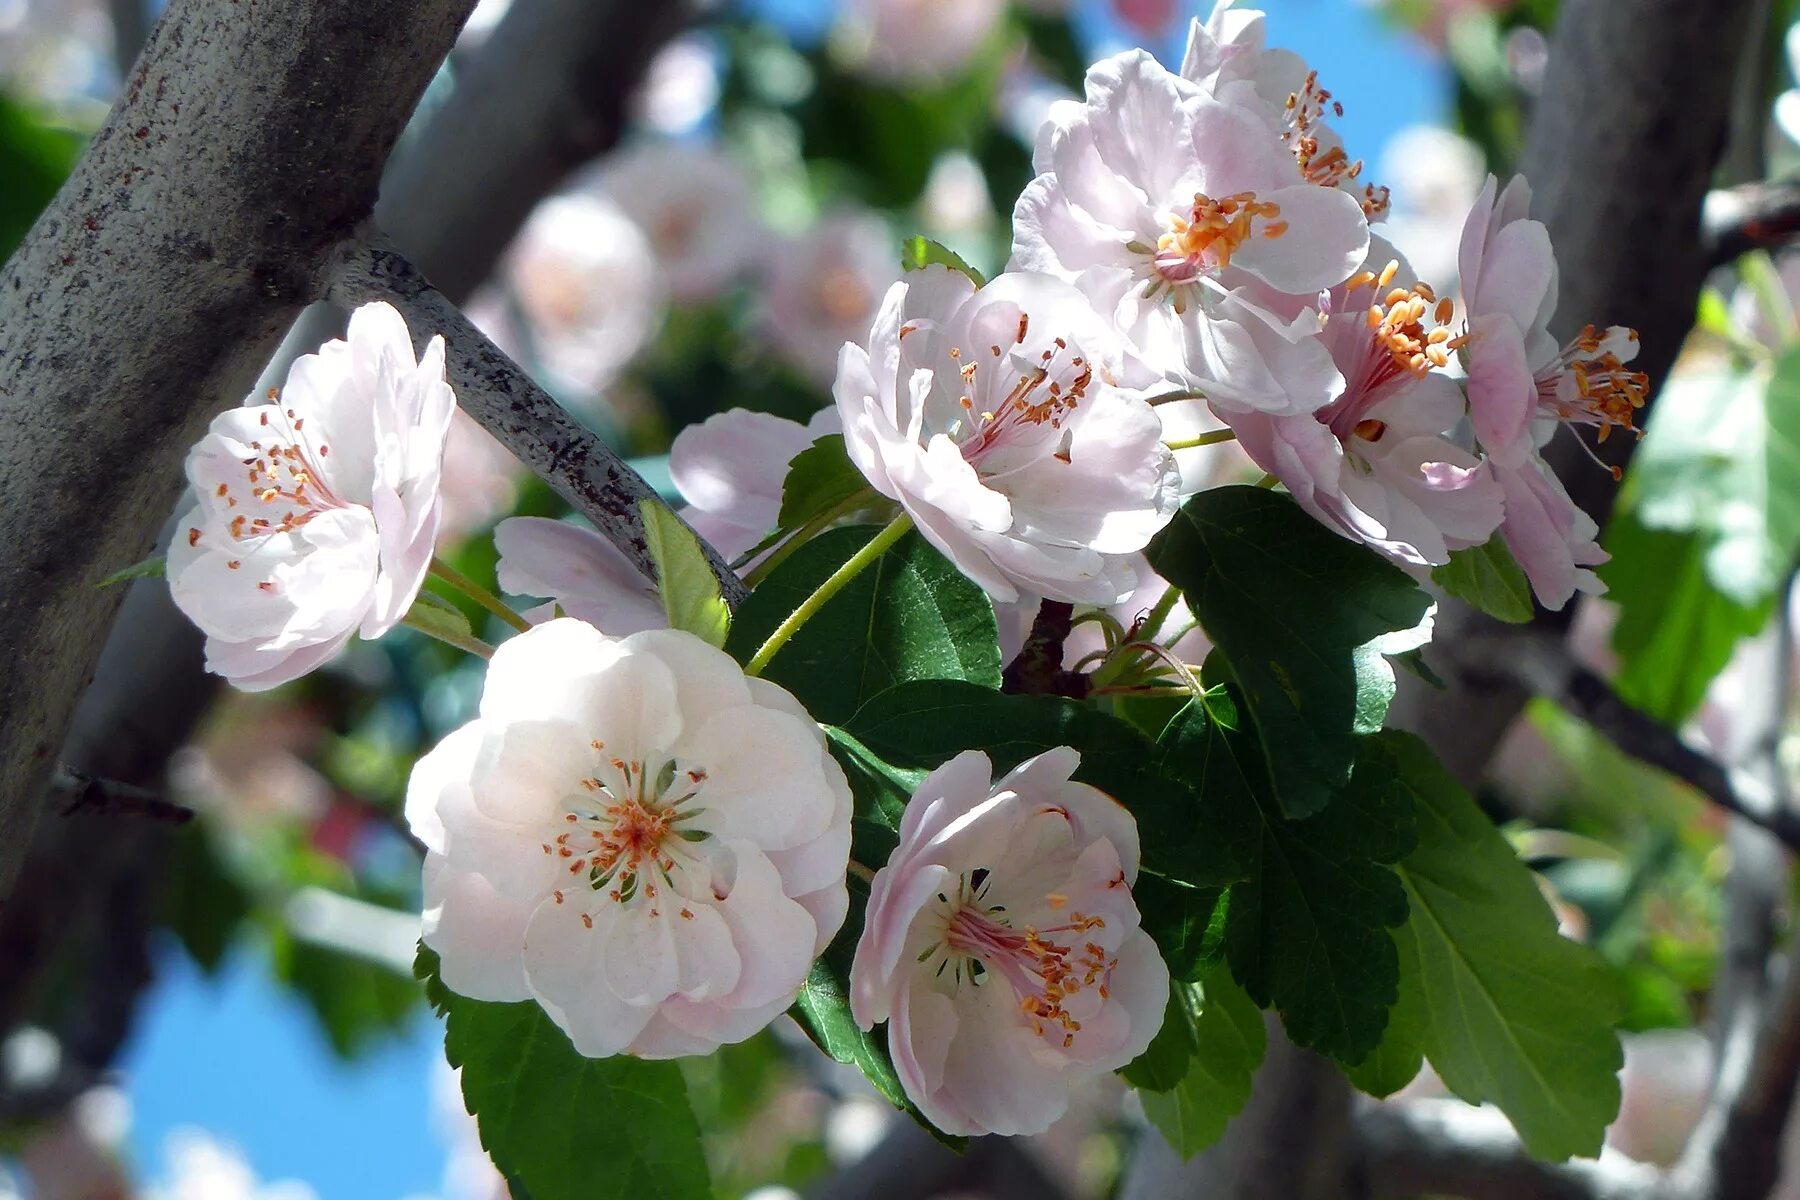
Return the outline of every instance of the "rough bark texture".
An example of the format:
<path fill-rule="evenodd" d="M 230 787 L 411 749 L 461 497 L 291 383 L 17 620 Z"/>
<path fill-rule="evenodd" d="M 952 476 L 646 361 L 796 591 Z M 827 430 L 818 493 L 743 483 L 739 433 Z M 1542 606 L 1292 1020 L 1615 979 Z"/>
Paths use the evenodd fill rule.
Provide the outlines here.
<path fill-rule="evenodd" d="M 691 5 L 681 0 L 649 4 L 580 0 L 537 0 L 515 5 L 459 79 L 455 91 L 398 162 L 383 186 L 377 217 L 384 230 L 442 293 L 459 302 L 481 283 L 532 207 L 570 172 L 618 143 L 631 96 L 654 54 L 691 17 Z"/>
<path fill-rule="evenodd" d="M 157 26 L 120 99 L 72 176 L 0 277 L 0 512 L 0 656 L 10 676 L 0 704 L 0 890 L 9 887 L 75 702 L 90 673 L 120 593 L 94 581 L 147 553 L 180 485 L 180 459 L 214 410 L 240 400 L 317 284 L 338 243 L 373 207 L 381 169 L 404 123 L 475 0 L 264 0 L 255 6 L 224 0 L 176 0 Z"/>

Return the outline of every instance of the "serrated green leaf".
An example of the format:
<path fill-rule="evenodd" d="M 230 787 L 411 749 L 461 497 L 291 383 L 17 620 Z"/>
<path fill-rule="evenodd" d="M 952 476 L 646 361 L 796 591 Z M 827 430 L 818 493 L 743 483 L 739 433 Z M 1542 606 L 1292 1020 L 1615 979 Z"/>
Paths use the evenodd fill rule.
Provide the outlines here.
<path fill-rule="evenodd" d="M 1483 545 L 1452 551 L 1449 563 L 1433 568 L 1432 579 L 1443 590 L 1496 619 L 1511 623 L 1523 623 L 1531 620 L 1535 611 L 1529 581 L 1501 537 L 1495 536 Z"/>
<path fill-rule="evenodd" d="M 657 573 L 659 593 L 671 628 L 689 632 L 716 647 L 724 647 L 732 621 L 731 611 L 722 598 L 717 579 L 693 532 L 665 505 L 647 499 L 639 504 L 647 545 Z"/>
<path fill-rule="evenodd" d="M 1254 1074 L 1266 1051 L 1266 1033 L 1258 1007 L 1223 968 L 1215 968 L 1203 979 L 1197 1008 L 1189 1007 L 1186 1015 L 1191 1024 L 1194 1055 L 1178 1083 L 1171 1090 L 1139 1092 L 1144 1111 L 1183 1159 L 1191 1158 L 1218 1140 L 1232 1117 L 1242 1110 L 1250 1095 Z M 1189 988 L 1185 996 L 1191 999 L 1195 993 Z"/>
<path fill-rule="evenodd" d="M 160 578 L 166 576 L 166 555 L 156 554 L 111 574 L 98 582 L 95 587 L 102 588 L 142 578 Z"/>
<path fill-rule="evenodd" d="M 1532 876 L 1487 818 L 1416 738 L 1398 737 L 1392 742 L 1403 787 L 1413 795 L 1420 827 L 1419 846 L 1398 865 L 1409 899 L 1410 917 L 1395 939 L 1419 985 L 1423 1051 L 1447 1087 L 1469 1103 L 1494 1103 L 1511 1120 L 1530 1153 L 1548 1160 L 1599 1154 L 1605 1129 L 1619 1112 L 1622 1053 L 1614 1028 L 1624 1000 L 1611 969 L 1591 950 L 1559 935 L 1555 918 Z"/>
<path fill-rule="evenodd" d="M 842 724 L 866 699 L 895 684 L 921 679 L 957 679 L 992 689 L 1000 686 L 1001 661 L 992 602 L 916 533 L 907 536 L 848 583 L 794 634 L 763 672 L 764 677 L 789 689 L 822 722 Z M 749 659 L 781 622 L 877 533 L 873 528 L 860 526 L 827 531 L 797 551 L 765 580 L 740 607 L 726 648 L 742 661 Z"/>
<path fill-rule="evenodd" d="M 1413 1081 L 1423 1067 L 1425 1018 L 1416 957 L 1399 952 L 1398 993 L 1380 1042 L 1361 1063 L 1341 1066 L 1347 1078 L 1360 1090 L 1370 1095 L 1384 1098 L 1393 1095 Z M 1400 951 L 1399 938 L 1405 934 L 1403 927 L 1396 935 L 1396 951 Z"/>
<path fill-rule="evenodd" d="M 436 977 L 436 955 L 422 947 L 414 971 L 426 984 L 427 994 L 446 1016 L 446 1058 L 459 1069 L 465 1104 L 476 1119 L 482 1143 L 504 1176 L 521 1184 L 534 1200 L 609 1200 L 653 1196 L 679 1200 L 709 1200 L 712 1196 L 702 1145 L 678 1063 L 644 1061 L 623 1055 L 599 1060 L 582 1057 L 536 1002 L 496 1003 L 473 1001 L 450 992 Z"/>
<path fill-rule="evenodd" d="M 1207 489 L 1191 499 L 1146 551 L 1157 572 L 1180 588 L 1212 642 L 1227 658 L 1267 752 L 1263 757 L 1283 813 L 1300 818 L 1322 810 L 1349 780 L 1360 736 L 1379 730 L 1394 692 L 1393 673 L 1383 654 L 1413 648 L 1423 639 L 1415 634 L 1431 611 L 1431 600 L 1410 577 L 1372 552 L 1327 530 L 1286 497 L 1257 487 Z"/>
<path fill-rule="evenodd" d="M 1705 567 L 1706 541 L 1702 533 L 1648 529 L 1628 513 L 1614 518 L 1605 539 L 1613 558 L 1600 572 L 1619 611 L 1611 643 L 1621 662 L 1614 687 L 1629 704 L 1672 726 L 1680 726 L 1697 710 L 1711 682 L 1726 665 L 1739 642 L 1763 629 L 1774 607 L 1771 596 L 1749 606 L 1741 604 L 1713 586 Z"/>
<path fill-rule="evenodd" d="M 842 434 L 833 434 L 819 439 L 792 459 L 784 478 L 778 528 L 792 529 L 843 506 L 870 489 L 867 479 L 848 457 Z"/>
<path fill-rule="evenodd" d="M 901 267 L 907 271 L 917 270 L 934 265 L 943 266 L 963 274 L 978 288 L 984 285 L 985 281 L 980 273 L 971 266 L 958 254 L 937 242 L 919 235 L 915 235 L 904 240 L 902 244 Z"/>
<path fill-rule="evenodd" d="M 1072 746 L 1082 757 L 1073 777 L 1106 792 L 1134 814 L 1139 826 L 1144 870 L 1193 888 L 1215 886 L 1245 877 L 1234 839 L 1214 835 L 1186 785 L 1163 772 L 1153 743 L 1127 723 L 1065 698 L 1034 695 L 1009 695 L 957 681 L 924 681 L 897 686 L 875 696 L 846 723 L 846 729 L 881 761 L 897 769 L 932 769 L 965 749 L 986 751 L 997 775 L 1038 754 L 1059 746 Z"/>
<path fill-rule="evenodd" d="M 1249 881 L 1232 886 L 1225 928 L 1225 954 L 1235 976 L 1258 1003 L 1279 1010 L 1290 1039 L 1347 1062 L 1357 1063 L 1379 1043 L 1397 993 L 1399 970 L 1391 929 L 1407 920 L 1406 894 L 1391 865 L 1413 848 L 1416 831 L 1409 796 L 1397 788 L 1388 734 L 1362 739 L 1351 784 L 1324 811 L 1303 820 L 1285 819 L 1265 787 L 1257 742 L 1247 735 L 1216 729 L 1209 744 L 1219 776 L 1234 772 L 1254 798 L 1259 826 Z"/>

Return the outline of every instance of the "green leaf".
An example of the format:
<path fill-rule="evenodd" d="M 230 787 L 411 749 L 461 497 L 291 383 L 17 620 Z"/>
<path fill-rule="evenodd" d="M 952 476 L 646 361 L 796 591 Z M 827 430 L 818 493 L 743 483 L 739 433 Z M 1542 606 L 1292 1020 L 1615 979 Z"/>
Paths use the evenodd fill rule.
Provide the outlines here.
<path fill-rule="evenodd" d="M 842 434 L 833 434 L 819 439 L 792 459 L 784 479 L 778 527 L 785 529 L 795 528 L 847 504 L 859 495 L 869 491 L 868 481 L 848 457 Z"/>
<path fill-rule="evenodd" d="M 1623 995 L 1611 970 L 1592 950 L 1560 936 L 1554 916 L 1530 873 L 1487 818 L 1416 738 L 1396 737 L 1391 744 L 1399 764 L 1401 785 L 1413 795 L 1420 828 L 1419 845 L 1398 867 L 1409 898 L 1410 917 L 1395 939 L 1420 989 L 1422 1048 L 1446 1086 L 1469 1103 L 1493 1103 L 1508 1116 L 1530 1153 L 1548 1159 L 1598 1155 L 1606 1127 L 1619 1112 L 1622 1051 L 1613 1026 L 1623 1011 Z"/>
<path fill-rule="evenodd" d="M 1229 911 L 1229 887 L 1192 887 L 1176 884 L 1160 875 L 1141 873 L 1133 891 L 1147 931 L 1154 938 L 1174 980 L 1194 981 L 1223 955 L 1225 930 Z"/>
<path fill-rule="evenodd" d="M 74 132 L 54 126 L 32 108 L 0 94 L 0 178 L 7 182 L 0 190 L 0 263 L 9 257 L 62 184 L 79 157 L 84 139 Z"/>
<path fill-rule="evenodd" d="M 1344 1075 L 1362 1092 L 1383 1098 L 1393 1095 L 1416 1079 L 1423 1065 L 1425 1016 L 1416 959 L 1401 952 L 1397 999 L 1391 1010 L 1380 1043 L 1360 1063 L 1343 1066 Z M 1404 933 L 1403 927 L 1396 935 L 1396 950 Z"/>
<path fill-rule="evenodd" d="M 1753 606 L 1774 593 L 1800 549 L 1800 348 L 1779 357 L 1771 369 L 1699 372 L 1675 376 L 1662 389 L 1646 434 L 1634 457 L 1624 499 L 1635 517 L 1647 528 L 1702 535 L 1706 581 L 1741 606 Z"/>
<path fill-rule="evenodd" d="M 1245 877 L 1233 838 L 1213 835 L 1207 814 L 1181 782 L 1163 773 L 1154 745 L 1129 724 L 1068 699 L 1036 695 L 1008 695 L 959 681 L 926 681 L 901 685 L 876 695 L 845 724 L 848 732 L 882 762 L 897 770 L 933 769 L 964 750 L 979 749 L 988 754 L 997 776 L 1033 756 L 1059 746 L 1072 746 L 1082 757 L 1073 777 L 1106 792 L 1132 812 L 1139 825 L 1144 870 L 1193 888 L 1215 887 Z"/>
<path fill-rule="evenodd" d="M 166 556 L 158 553 L 109 575 L 93 586 L 102 588 L 142 578 L 160 578 L 166 576 Z"/>
<path fill-rule="evenodd" d="M 953 251 L 933 240 L 915 234 L 902 242 L 901 267 L 906 271 L 918 270 L 933 265 L 943 266 L 963 274 L 978 288 L 984 285 L 985 280 L 979 272 Z"/>
<path fill-rule="evenodd" d="M 1196 1048 L 1192 1014 L 1198 1007 L 1198 990 L 1195 984 L 1172 980 L 1163 1023 L 1143 1054 L 1120 1070 L 1120 1074 L 1129 1083 L 1140 1090 L 1166 1092 L 1177 1086 L 1188 1073 Z"/>
<path fill-rule="evenodd" d="M 688 632 L 717 647 L 724 647 L 731 624 L 731 613 L 720 594 L 718 580 L 692 531 L 666 505 L 648 499 L 639 503 L 648 549 L 656 568 L 661 598 L 671 628 Z"/>
<path fill-rule="evenodd" d="M 470 639 L 474 636 L 470 619 L 453 601 L 426 590 L 421 589 L 407 615 L 407 623 L 434 637 Z"/>
<path fill-rule="evenodd" d="M 1383 655 L 1413 648 L 1423 640 L 1421 626 L 1431 609 L 1431 599 L 1407 575 L 1368 549 L 1337 536 L 1305 513 L 1291 498 L 1252 486 L 1209 489 L 1192 498 L 1147 550 L 1153 567 L 1182 592 L 1210 638 L 1229 661 L 1252 720 L 1267 749 L 1266 762 L 1282 812 L 1294 818 L 1319 812 L 1348 782 L 1360 736 L 1380 729 L 1395 688 L 1393 673 Z"/>
<path fill-rule="evenodd" d="M 464 1102 L 477 1120 L 482 1144 L 506 1178 L 534 1200 L 621 1200 L 650 1195 L 678 1200 L 709 1200 L 712 1196 L 699 1131 L 691 1111 L 679 1066 L 673 1061 L 649 1062 L 625 1056 L 585 1059 L 535 1002 L 497 1003 L 473 1001 L 449 991 L 436 977 L 437 955 L 422 947 L 415 968 L 435 1006 L 446 1016 L 445 1053 L 452 1067 L 460 1067 Z"/>
<path fill-rule="evenodd" d="M 1702 534 L 1650 529 L 1628 514 L 1615 517 L 1606 534 L 1607 547 L 1614 557 L 1600 571 L 1609 588 L 1608 598 L 1619 606 L 1611 643 L 1621 662 L 1614 687 L 1629 704 L 1674 727 L 1683 724 L 1697 709 L 1712 681 L 1726 665 L 1739 641 L 1762 630 L 1774 608 L 1772 595 L 1746 607 L 1712 585 L 1705 566 L 1706 540 Z"/>
<path fill-rule="evenodd" d="M 1190 1025 L 1194 1055 L 1178 1083 L 1171 1090 L 1139 1092 L 1146 1115 L 1184 1160 L 1194 1156 L 1218 1140 L 1231 1118 L 1241 1111 L 1250 1094 L 1253 1078 L 1266 1050 L 1266 1033 L 1259 1009 L 1223 968 L 1208 972 L 1195 999 L 1194 988 L 1181 989 L 1183 1017 Z"/>
<path fill-rule="evenodd" d="M 992 601 L 917 534 L 910 534 L 851 581 L 802 626 L 771 661 L 762 675 L 792 691 L 818 721 L 842 724 L 865 700 L 894 684 L 923 679 L 957 679 L 986 688 L 999 688 L 1001 664 Z M 871 540 L 877 530 L 861 526 L 827 531 L 797 551 L 768 577 L 740 607 L 725 648 L 746 661 L 779 625 L 839 567 Z"/>
<path fill-rule="evenodd" d="M 1395 767 L 1388 734 L 1362 739 L 1350 786 L 1322 812 L 1302 820 L 1285 819 L 1266 790 L 1258 745 L 1250 736 L 1216 729 L 1210 740 L 1210 768 L 1221 778 L 1234 773 L 1254 799 L 1259 826 L 1249 881 L 1232 886 L 1225 930 L 1225 951 L 1234 974 L 1258 1004 L 1278 1008 L 1291 1039 L 1351 1064 L 1360 1061 L 1378 1044 L 1398 993 L 1399 966 L 1391 929 L 1407 920 L 1405 891 L 1391 865 L 1412 849 L 1417 834 L 1409 796 L 1395 785 Z"/>
<path fill-rule="evenodd" d="M 1496 536 L 1480 546 L 1453 551 L 1448 563 L 1433 569 L 1431 578 L 1443 590 L 1495 618 L 1510 623 L 1524 623 L 1532 619 L 1535 611 L 1529 581 L 1501 537 Z"/>

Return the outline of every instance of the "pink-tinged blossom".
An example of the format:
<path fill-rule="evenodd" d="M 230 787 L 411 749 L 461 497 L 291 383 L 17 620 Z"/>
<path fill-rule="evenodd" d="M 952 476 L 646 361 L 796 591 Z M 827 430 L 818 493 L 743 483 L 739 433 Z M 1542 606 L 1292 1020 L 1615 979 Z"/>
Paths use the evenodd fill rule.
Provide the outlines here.
<path fill-rule="evenodd" d="M 1394 259 L 1378 275 L 1365 271 L 1325 297 L 1326 324 L 1321 339 L 1345 379 L 1343 391 L 1317 413 L 1287 417 L 1221 411 L 1247 455 L 1286 485 L 1297 501 L 1328 527 L 1373 546 L 1402 564 L 1425 568 L 1447 562 L 1451 551 L 1484 543 L 1502 520 L 1502 491 L 1485 461 L 1447 436 L 1463 415 L 1463 393 L 1442 371 L 1457 343 L 1449 328 L 1450 306 L 1424 285 L 1397 286 L 1401 265 Z"/>
<path fill-rule="evenodd" d="M 188 456 L 186 470 L 196 501 L 180 518 L 167 563 L 175 604 L 206 634 L 206 667 L 244 690 L 261 690 L 297 678 L 325 662 L 356 633 L 375 639 L 401 621 L 426 577 L 440 520 L 440 472 L 456 398 L 446 380 L 443 340 L 435 336 L 418 359 L 404 320 L 394 308 L 377 302 L 356 310 L 345 340 L 334 340 L 295 362 L 277 399 L 221 413 Z"/>
<path fill-rule="evenodd" d="M 509 594 L 550 598 L 552 603 L 522 614 L 535 624 L 554 618 L 556 609 L 615 637 L 668 626 L 668 618 L 654 585 L 611 542 L 593 530 L 570 522 L 537 517 L 514 517 L 501 522 L 495 529 L 498 583 Z"/>
<path fill-rule="evenodd" d="M 1127 355 L 1109 326 L 1071 285 L 1040 273 L 1005 273 L 978 290 L 968 278 L 945 267 L 930 267 L 910 274 L 891 289 L 864 345 L 844 345 L 835 390 L 849 455 L 879 493 L 900 502 L 925 537 L 1000 603 L 1025 595 L 1110 605 L 1136 587 L 1135 556 L 1177 508 L 1179 476 L 1153 409 L 1130 386 L 1134 372 L 1149 378 Z"/>
<path fill-rule="evenodd" d="M 777 352 L 812 382 L 828 388 L 835 377 L 838 348 L 866 332 L 882 298 L 900 272 L 893 233 L 883 218 L 870 211 L 847 209 L 826 216 L 806 232 L 779 245 L 768 262 L 759 327 Z"/>
<path fill-rule="evenodd" d="M 405 807 L 410 827 L 426 846 L 424 942 L 439 954 L 445 985 L 471 998 L 495 1001 L 537 1000 L 584 1055 L 663 1058 L 702 1053 L 753 1035 L 791 1005 L 808 968 L 845 917 L 851 793 L 818 728 L 787 691 L 744 674 L 729 657 L 687 633 L 658 629 L 615 640 L 576 620 L 546 623 L 501 645 L 490 661 L 478 717 L 446 738 L 414 767 Z"/>
<path fill-rule="evenodd" d="M 644 139 L 606 160 L 599 176 L 599 191 L 637 224 L 649 242 L 660 276 L 675 300 L 691 303 L 711 299 L 742 278 L 759 259 L 765 234 L 756 212 L 755 187 L 733 160 L 717 148 L 686 142 Z"/>
<path fill-rule="evenodd" d="M 1343 384 L 1317 339 L 1316 292 L 1341 283 L 1364 261 L 1369 237 L 1365 215 L 1356 200 L 1337 188 L 1314 186 L 1305 179 L 1292 153 L 1261 117 L 1169 72 L 1142 50 L 1098 62 L 1087 75 L 1085 100 L 1055 104 L 1038 140 L 1034 160 L 1038 173 L 1015 205 L 1014 266 L 1070 280 L 1123 330 L 1133 347 L 1172 387 L 1202 392 L 1219 407 L 1284 414 L 1311 412 Z"/>
<path fill-rule="evenodd" d="M 908 1096 L 937 1128 L 955 1135 L 1039 1133 L 1065 1113 L 1073 1087 L 1123 1066 L 1144 1051 L 1162 1023 L 1170 975 L 1154 943 L 1143 930 L 1131 890 L 1139 863 L 1138 831 L 1132 816 L 1104 793 L 1069 778 L 1079 763 L 1078 752 L 1063 746 L 1034 758 L 995 783 L 987 755 L 966 751 L 926 777 L 904 811 L 898 846 L 872 883 L 866 923 L 851 969 L 851 1012 L 864 1029 L 886 1020 L 895 1067 Z"/>
<path fill-rule="evenodd" d="M 1258 118 L 1292 157 L 1302 177 L 1311 184 L 1343 190 L 1360 204 L 1371 222 L 1385 218 L 1389 204 L 1388 189 L 1363 182 L 1363 160 L 1351 158 L 1330 120 L 1344 111 L 1299 54 L 1266 45 L 1266 15 L 1259 10 L 1232 8 L 1233 0 L 1218 0 L 1208 21 L 1193 20 L 1180 74 L 1214 97 Z"/>
<path fill-rule="evenodd" d="M 740 557 L 776 528 L 786 476 L 792 459 L 821 438 L 840 431 L 838 410 L 830 408 L 817 411 L 807 424 L 743 409 L 732 409 L 683 430 L 673 442 L 669 460 L 670 477 L 687 505 L 679 511 L 728 561 Z"/>
<path fill-rule="evenodd" d="M 1596 523 L 1579 510 L 1542 461 L 1541 449 L 1562 425 L 1593 427 L 1600 442 L 1617 429 L 1635 432 L 1635 414 L 1646 400 L 1647 377 L 1626 367 L 1639 349 L 1634 330 L 1588 326 L 1567 344 L 1559 344 L 1548 329 L 1558 298 L 1557 266 L 1545 226 L 1528 218 L 1530 191 L 1525 179 L 1517 177 L 1502 191 L 1490 176 L 1465 223 L 1459 253 L 1460 280 L 1468 317 L 1467 343 L 1463 350 L 1470 423 L 1507 494 L 1506 517 L 1500 532 L 1546 608 L 1561 608 L 1577 590 L 1594 593 L 1605 590 L 1589 567 L 1608 559 L 1596 543 Z"/>

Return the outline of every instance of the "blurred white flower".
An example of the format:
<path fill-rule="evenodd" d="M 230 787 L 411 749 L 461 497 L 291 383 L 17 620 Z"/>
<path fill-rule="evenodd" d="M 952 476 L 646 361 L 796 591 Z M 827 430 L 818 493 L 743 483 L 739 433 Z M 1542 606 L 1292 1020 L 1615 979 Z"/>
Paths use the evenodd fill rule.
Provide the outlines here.
<path fill-rule="evenodd" d="M 754 186 L 732 159 L 716 147 L 650 138 L 636 143 L 601 164 L 597 188 L 635 222 L 647 237 L 660 278 L 677 301 L 694 302 L 710 299 L 737 281 L 761 255 L 765 232 L 757 213 Z"/>
<path fill-rule="evenodd" d="M 547 200 L 531 215 L 500 267 L 525 328 L 495 330 L 491 316 L 483 325 L 506 349 L 548 374 L 550 386 L 578 405 L 602 392 L 647 342 L 660 323 L 666 290 L 653 251 L 636 222 L 604 196 L 577 191 Z M 506 325 L 508 314 L 499 312 L 499 322 Z"/>
<path fill-rule="evenodd" d="M 802 375 L 827 389 L 835 376 L 838 351 L 846 341 L 854 341 L 866 332 L 886 290 L 900 275 L 898 241 L 885 221 L 870 210 L 846 209 L 830 214 L 800 236 L 788 239 L 770 255 L 759 326 L 773 345 Z"/>
<path fill-rule="evenodd" d="M 317 1193 L 304 1182 L 291 1180 L 261 1183 L 242 1152 L 202 1129 L 183 1126 L 172 1131 L 164 1141 L 163 1152 L 166 1165 L 163 1179 L 144 1190 L 144 1200 L 317 1200 Z"/>
<path fill-rule="evenodd" d="M 859 70 L 876 79 L 897 83 L 931 83 L 946 80 L 967 66 L 981 50 L 1005 13 L 1005 0 L 845 0 L 837 38 Z"/>
<path fill-rule="evenodd" d="M 712 111 L 721 94 L 716 53 L 704 37 L 690 34 L 677 38 L 661 50 L 651 61 L 643 83 L 633 101 L 634 118 L 640 123 L 659 134 L 678 135 L 691 131 Z"/>
<path fill-rule="evenodd" d="M 921 214 L 928 229 L 941 236 L 952 237 L 980 232 L 993 223 L 994 211 L 985 176 L 979 164 L 964 151 L 951 151 L 942 154 L 935 160 L 920 200 Z"/>
<path fill-rule="evenodd" d="M 510 510 L 525 472 L 518 459 L 464 411 L 458 410 L 453 418 L 446 443 L 442 474 L 442 513 L 437 542 L 440 547 L 456 545 L 487 526 L 497 515 Z"/>

